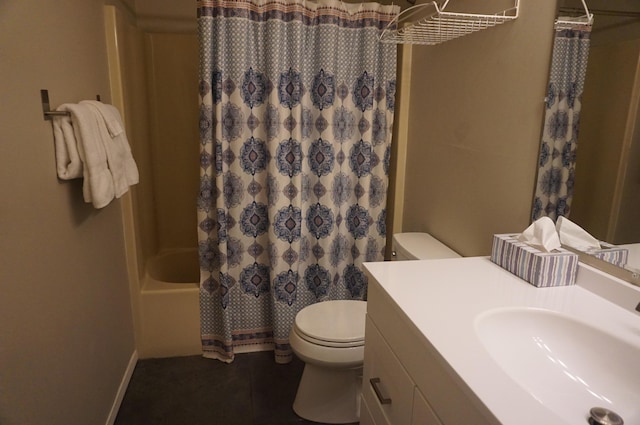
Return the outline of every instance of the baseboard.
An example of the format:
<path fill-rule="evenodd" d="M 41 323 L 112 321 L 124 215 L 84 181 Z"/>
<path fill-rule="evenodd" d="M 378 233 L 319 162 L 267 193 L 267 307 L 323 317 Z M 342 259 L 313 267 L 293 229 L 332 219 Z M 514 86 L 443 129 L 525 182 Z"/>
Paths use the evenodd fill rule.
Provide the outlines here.
<path fill-rule="evenodd" d="M 135 349 L 132 354 L 122 379 L 115 398 L 109 415 L 107 419 L 106 425 L 112 425 L 114 424 L 120 407 L 128 386 L 134 370 L 138 360 L 138 353 Z"/>

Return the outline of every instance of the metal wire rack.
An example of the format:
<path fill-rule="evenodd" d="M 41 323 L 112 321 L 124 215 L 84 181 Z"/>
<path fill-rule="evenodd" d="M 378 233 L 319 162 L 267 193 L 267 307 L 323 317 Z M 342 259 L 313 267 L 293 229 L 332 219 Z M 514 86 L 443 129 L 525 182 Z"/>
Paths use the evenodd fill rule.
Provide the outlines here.
<path fill-rule="evenodd" d="M 577 26 L 590 27 L 593 23 L 593 14 L 589 10 L 585 0 L 582 0 L 582 4 L 584 9 L 585 14 L 576 17 L 566 16 L 558 17 L 555 22 L 555 26 L 556 30 L 561 29 L 569 28 L 573 28 Z"/>
<path fill-rule="evenodd" d="M 380 41 L 386 43 L 435 45 L 516 19 L 518 15 L 519 0 L 514 0 L 514 7 L 494 14 L 485 14 L 450 12 L 445 11 L 450 0 L 446 0 L 440 7 L 436 1 L 420 4 L 410 7 L 399 13 L 381 34 Z"/>

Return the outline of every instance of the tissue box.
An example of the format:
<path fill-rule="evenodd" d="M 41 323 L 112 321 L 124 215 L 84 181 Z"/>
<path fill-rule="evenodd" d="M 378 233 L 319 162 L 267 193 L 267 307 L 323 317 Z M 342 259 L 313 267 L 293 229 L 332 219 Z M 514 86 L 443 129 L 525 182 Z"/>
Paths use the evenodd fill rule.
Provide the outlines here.
<path fill-rule="evenodd" d="M 550 287 L 571 285 L 575 284 L 578 262 L 578 255 L 562 248 L 550 253 L 543 252 L 527 244 L 517 240 L 518 234 L 496 234 L 494 237 L 491 257 L 491 261 L 537 287 Z"/>
<path fill-rule="evenodd" d="M 609 244 L 605 242 L 600 241 L 601 249 L 589 250 L 587 253 L 607 262 L 620 267 L 624 267 L 627 263 L 628 259 L 628 249 Z"/>

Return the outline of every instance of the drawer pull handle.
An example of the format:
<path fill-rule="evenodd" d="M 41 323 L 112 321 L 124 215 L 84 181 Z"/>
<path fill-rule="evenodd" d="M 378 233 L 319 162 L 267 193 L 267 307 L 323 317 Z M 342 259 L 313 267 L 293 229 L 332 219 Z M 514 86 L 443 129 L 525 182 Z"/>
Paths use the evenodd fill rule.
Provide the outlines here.
<path fill-rule="evenodd" d="M 380 378 L 370 378 L 370 383 L 381 405 L 382 404 L 391 404 L 392 402 L 391 398 L 385 398 L 382 394 L 381 390 L 377 387 L 380 382 Z"/>

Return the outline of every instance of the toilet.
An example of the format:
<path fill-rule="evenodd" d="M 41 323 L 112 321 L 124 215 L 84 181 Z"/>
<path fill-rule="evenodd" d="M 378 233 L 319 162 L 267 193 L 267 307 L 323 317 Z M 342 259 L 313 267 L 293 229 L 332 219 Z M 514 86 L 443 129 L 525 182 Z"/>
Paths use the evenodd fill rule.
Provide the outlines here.
<path fill-rule="evenodd" d="M 362 368 L 364 356 L 364 339 L 366 308 L 366 302 L 354 300 L 332 300 L 309 305 L 298 312 L 289 335 L 291 347 L 296 356 L 306 363 L 298 388 L 293 407 L 296 414 L 304 419 L 320 423 L 337 424 L 358 422 L 361 390 L 362 386 Z M 428 233 L 396 233 L 393 238 L 393 260 L 405 260 L 455 258 L 461 256 Z"/>

